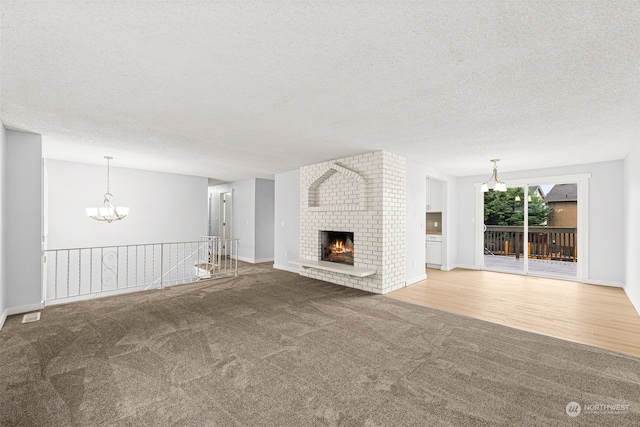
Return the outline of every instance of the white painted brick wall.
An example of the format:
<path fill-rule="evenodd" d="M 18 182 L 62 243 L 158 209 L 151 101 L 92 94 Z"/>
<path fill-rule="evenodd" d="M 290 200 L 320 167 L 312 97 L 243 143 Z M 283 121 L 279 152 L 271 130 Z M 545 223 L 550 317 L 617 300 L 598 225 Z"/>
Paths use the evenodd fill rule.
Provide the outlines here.
<path fill-rule="evenodd" d="M 300 257 L 304 259 L 320 260 L 320 232 L 324 230 L 353 232 L 355 248 L 354 267 L 376 268 L 377 274 L 362 278 L 309 268 L 300 270 L 302 275 L 371 292 L 385 293 L 405 285 L 405 193 L 406 163 L 404 158 L 390 153 L 379 151 L 303 167 L 300 170 L 300 198 L 301 202 L 300 223 Z"/>

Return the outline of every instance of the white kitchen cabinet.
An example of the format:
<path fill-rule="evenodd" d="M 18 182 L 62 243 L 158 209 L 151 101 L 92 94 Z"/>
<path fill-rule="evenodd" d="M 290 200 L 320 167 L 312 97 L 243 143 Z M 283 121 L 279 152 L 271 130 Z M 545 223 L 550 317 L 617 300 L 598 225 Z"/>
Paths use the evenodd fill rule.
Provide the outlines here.
<path fill-rule="evenodd" d="M 436 268 L 440 268 L 442 264 L 442 241 L 441 243 L 442 236 L 438 235 L 426 234 L 426 262 L 428 267 Z"/>
<path fill-rule="evenodd" d="M 442 182 L 438 180 L 427 178 L 426 193 L 426 211 L 431 212 L 442 212 L 442 205 L 443 207 L 442 199 L 443 193 L 442 186 Z"/>

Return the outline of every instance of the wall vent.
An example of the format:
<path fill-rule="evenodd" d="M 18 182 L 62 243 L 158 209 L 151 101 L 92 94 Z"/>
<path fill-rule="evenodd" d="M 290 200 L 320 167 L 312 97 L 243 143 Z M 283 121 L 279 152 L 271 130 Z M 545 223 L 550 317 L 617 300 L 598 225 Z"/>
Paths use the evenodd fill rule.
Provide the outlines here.
<path fill-rule="evenodd" d="M 38 321 L 40 320 L 41 312 L 36 312 L 34 313 L 29 313 L 24 315 L 23 318 L 22 323 L 26 323 Z"/>

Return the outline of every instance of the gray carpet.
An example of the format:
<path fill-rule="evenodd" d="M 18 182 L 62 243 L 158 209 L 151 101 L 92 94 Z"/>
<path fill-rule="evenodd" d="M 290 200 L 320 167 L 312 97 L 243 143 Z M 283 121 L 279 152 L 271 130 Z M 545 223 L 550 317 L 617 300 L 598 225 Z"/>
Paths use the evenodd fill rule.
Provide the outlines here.
<path fill-rule="evenodd" d="M 10 426 L 112 425 L 125 426 L 190 426 L 332 426 L 617 425 L 640 426 L 640 362 L 635 358 L 422 307 L 272 269 L 268 265 L 242 266 L 242 276 L 46 308 L 39 323 L 21 324 L 21 316 L 10 317 L 0 335 L 0 424 Z M 581 404 L 582 414 L 570 418 L 564 410 L 571 400 Z M 624 405 L 615 410 L 593 405 Z"/>

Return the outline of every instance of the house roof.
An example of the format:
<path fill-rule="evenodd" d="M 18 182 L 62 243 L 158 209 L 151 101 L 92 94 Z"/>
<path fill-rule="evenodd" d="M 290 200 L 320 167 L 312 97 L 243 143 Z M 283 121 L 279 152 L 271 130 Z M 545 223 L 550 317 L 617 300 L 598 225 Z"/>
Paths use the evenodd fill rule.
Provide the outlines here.
<path fill-rule="evenodd" d="M 543 198 L 545 197 L 545 193 L 541 186 L 539 185 L 535 185 L 533 186 L 529 186 L 528 189 L 531 192 L 536 192 L 540 194 Z"/>
<path fill-rule="evenodd" d="M 43 134 L 44 157 L 101 164 L 105 155 L 114 156 L 113 166 L 198 175 L 227 181 L 267 177 L 305 165 L 383 149 L 454 176 L 489 174 L 491 158 L 501 158 L 500 172 L 622 159 L 637 142 L 640 132 L 639 27 L 640 3 L 634 0 L 562 2 L 550 1 L 340 1 L 326 2 L 221 0 L 213 2 L 169 2 L 55 1 L 0 1 L 0 119 L 8 128 Z"/>
<path fill-rule="evenodd" d="M 556 184 L 549 192 L 545 197 L 545 201 L 553 203 L 553 202 L 572 201 L 577 201 L 577 184 Z"/>

